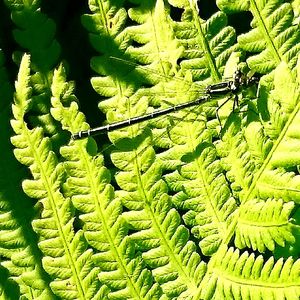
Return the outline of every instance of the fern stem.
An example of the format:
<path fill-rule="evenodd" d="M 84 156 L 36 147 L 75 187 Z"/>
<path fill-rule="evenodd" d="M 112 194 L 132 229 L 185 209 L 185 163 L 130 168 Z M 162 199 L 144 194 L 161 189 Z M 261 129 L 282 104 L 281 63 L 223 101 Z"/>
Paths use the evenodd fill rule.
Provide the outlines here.
<path fill-rule="evenodd" d="M 103 5 L 103 1 L 97 0 L 98 5 L 101 17 L 101 20 L 105 21 L 104 22 L 103 27 L 105 30 L 106 34 L 109 34 L 108 25 L 107 25 L 108 23 L 106 17 L 105 9 L 104 9 Z"/>
<path fill-rule="evenodd" d="M 250 3 L 251 11 L 258 23 L 262 26 L 260 26 L 261 29 L 262 27 L 265 38 L 264 40 L 265 40 L 269 46 L 268 48 L 272 51 L 274 55 L 273 56 L 276 60 L 276 65 L 278 65 L 282 60 L 282 59 L 274 43 L 274 39 L 271 38 L 269 29 L 264 21 L 264 18 L 262 17 L 257 4 L 257 1 L 251 0 L 250 1 Z"/>
<path fill-rule="evenodd" d="M 211 73 L 212 79 L 213 77 L 213 82 L 217 82 L 221 80 L 223 78 L 222 77 L 219 72 L 217 66 L 216 68 L 216 63 L 213 55 L 210 48 L 208 41 L 205 36 L 201 26 L 200 19 L 198 15 L 198 13 L 195 7 L 196 4 L 190 3 L 193 1 L 189 1 L 192 11 L 193 15 L 194 23 L 199 34 L 197 36 L 198 43 L 200 44 L 210 67 L 209 69 Z"/>

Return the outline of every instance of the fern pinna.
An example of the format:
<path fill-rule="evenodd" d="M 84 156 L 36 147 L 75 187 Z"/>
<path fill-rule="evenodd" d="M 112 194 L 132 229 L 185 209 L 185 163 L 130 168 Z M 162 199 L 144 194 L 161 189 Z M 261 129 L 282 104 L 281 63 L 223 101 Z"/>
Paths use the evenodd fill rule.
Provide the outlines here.
<path fill-rule="evenodd" d="M 45 1 L 5 0 L 0 6 L 2 20 L 10 20 L 11 38 L 3 39 L 4 23 L 0 20 L 0 107 L 0 136 L 3 152 L 0 202 L 0 299 L 284 299 L 300 299 L 299 236 L 299 120 L 300 44 L 299 1 L 267 0 L 251 1 L 216 1 L 215 13 L 203 18 L 209 6 L 192 0 L 161 0 L 141 1 L 89 0 L 80 4 L 61 2 L 55 5 Z M 236 108 L 229 94 L 196 107 L 110 132 L 107 137 L 103 136 L 72 140 L 70 135 L 90 128 L 89 122 L 96 124 L 93 99 L 97 98 L 99 109 L 106 114 L 107 124 L 200 98 L 207 85 L 230 79 L 237 67 L 245 72 L 261 74 L 259 85 L 241 90 Z M 234 23 L 235 14 L 251 16 L 249 28 L 240 34 L 242 25 Z M 76 44 L 77 34 L 90 37 L 74 47 L 65 41 L 72 32 Z M 20 67 L 16 76 L 10 55 Z M 7 109 L 12 101 L 12 113 Z M 71 27 L 63 26 L 70 20 Z"/>

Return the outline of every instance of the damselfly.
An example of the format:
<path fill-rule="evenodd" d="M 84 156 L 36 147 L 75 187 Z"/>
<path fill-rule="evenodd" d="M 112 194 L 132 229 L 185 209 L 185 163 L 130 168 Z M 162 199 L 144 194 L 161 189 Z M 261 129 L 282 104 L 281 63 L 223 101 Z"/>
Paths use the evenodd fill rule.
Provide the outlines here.
<path fill-rule="evenodd" d="M 164 109 L 156 110 L 150 113 L 143 115 L 131 118 L 125 120 L 94 128 L 93 128 L 73 134 L 72 137 L 74 140 L 96 135 L 108 133 L 108 132 L 119 129 L 148 120 L 156 118 L 163 115 L 178 111 L 182 109 L 195 106 L 200 105 L 207 102 L 212 100 L 212 99 L 226 95 L 231 95 L 222 105 L 223 106 L 229 99 L 234 98 L 234 105 L 238 105 L 238 93 L 244 88 L 258 83 L 258 78 L 254 76 L 247 77 L 244 73 L 238 70 L 233 75 L 232 79 L 209 85 L 205 88 L 203 96 L 195 100 L 175 105 Z"/>

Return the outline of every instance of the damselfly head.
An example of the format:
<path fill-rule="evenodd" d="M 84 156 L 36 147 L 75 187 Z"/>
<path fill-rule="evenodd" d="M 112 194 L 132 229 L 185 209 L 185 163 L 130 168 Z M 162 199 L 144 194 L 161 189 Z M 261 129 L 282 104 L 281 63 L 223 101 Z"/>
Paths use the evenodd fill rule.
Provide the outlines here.
<path fill-rule="evenodd" d="M 247 74 L 243 72 L 239 69 L 237 69 L 234 74 L 233 79 L 234 82 L 237 87 L 243 87 L 241 86 L 248 87 L 259 84 L 260 77 L 252 71 L 249 71 Z"/>
<path fill-rule="evenodd" d="M 233 76 L 232 81 L 230 81 L 230 88 L 233 93 L 234 93 L 238 92 L 241 86 L 245 85 L 245 80 L 246 78 L 244 73 L 238 68 L 234 73 Z"/>

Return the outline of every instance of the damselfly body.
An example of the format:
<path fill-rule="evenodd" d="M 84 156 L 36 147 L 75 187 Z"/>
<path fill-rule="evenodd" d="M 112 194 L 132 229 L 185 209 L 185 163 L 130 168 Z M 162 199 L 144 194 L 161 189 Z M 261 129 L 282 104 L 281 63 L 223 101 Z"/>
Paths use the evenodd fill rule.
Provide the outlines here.
<path fill-rule="evenodd" d="M 106 125 L 78 132 L 72 135 L 72 137 L 74 140 L 106 133 L 114 130 L 121 129 L 125 127 L 162 116 L 186 108 L 200 105 L 207 102 L 211 101 L 212 99 L 227 95 L 232 96 L 221 105 L 224 105 L 233 95 L 235 104 L 238 104 L 237 97 L 238 93 L 244 88 L 258 83 L 258 78 L 254 76 L 248 77 L 239 70 L 237 70 L 233 75 L 232 79 L 209 85 L 205 88 L 203 96 L 195 100 L 175 105 L 164 109 L 156 110 L 150 113 Z"/>

